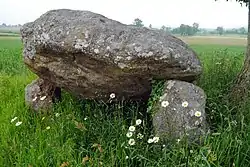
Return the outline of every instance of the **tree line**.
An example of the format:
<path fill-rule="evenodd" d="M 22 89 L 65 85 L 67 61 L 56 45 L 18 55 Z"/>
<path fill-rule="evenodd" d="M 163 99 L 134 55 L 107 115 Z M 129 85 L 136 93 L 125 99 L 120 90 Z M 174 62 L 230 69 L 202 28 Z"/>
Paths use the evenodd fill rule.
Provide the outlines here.
<path fill-rule="evenodd" d="M 200 28 L 198 23 L 194 22 L 192 25 L 182 24 L 178 27 L 174 28 L 172 27 L 168 27 L 163 25 L 160 29 L 160 30 L 164 31 L 168 33 L 177 34 L 179 34 L 183 36 L 203 35 L 212 35 L 216 34 L 220 35 L 227 34 L 233 34 L 246 35 L 248 31 L 247 30 L 245 27 L 235 28 L 229 29 L 225 29 L 221 26 L 219 26 L 215 29 L 212 29 Z M 133 25 L 140 27 L 145 27 L 142 20 L 138 18 L 137 18 L 135 19 L 134 20 Z M 149 28 L 153 29 L 157 29 L 159 28 L 153 28 L 152 23 L 151 25 L 150 23 Z"/>

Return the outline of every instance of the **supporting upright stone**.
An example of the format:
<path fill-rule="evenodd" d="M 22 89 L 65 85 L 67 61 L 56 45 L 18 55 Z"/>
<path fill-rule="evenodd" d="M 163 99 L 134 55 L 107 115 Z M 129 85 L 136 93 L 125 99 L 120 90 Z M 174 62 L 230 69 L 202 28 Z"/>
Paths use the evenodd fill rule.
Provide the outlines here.
<path fill-rule="evenodd" d="M 186 137 L 189 143 L 193 142 L 200 143 L 203 139 L 208 130 L 206 119 L 205 108 L 206 100 L 206 96 L 203 90 L 197 86 L 187 82 L 174 80 L 170 80 L 165 83 L 164 87 L 164 91 L 156 107 L 154 107 L 153 118 L 153 123 L 156 135 L 160 137 L 164 141 L 177 141 L 181 140 Z"/>
<path fill-rule="evenodd" d="M 30 84 L 25 87 L 25 100 L 28 105 L 33 109 L 37 111 L 40 110 L 47 110 L 51 108 L 53 103 L 56 99 L 60 99 L 61 95 L 61 90 L 53 84 L 46 80 L 40 78 L 35 80 Z"/>

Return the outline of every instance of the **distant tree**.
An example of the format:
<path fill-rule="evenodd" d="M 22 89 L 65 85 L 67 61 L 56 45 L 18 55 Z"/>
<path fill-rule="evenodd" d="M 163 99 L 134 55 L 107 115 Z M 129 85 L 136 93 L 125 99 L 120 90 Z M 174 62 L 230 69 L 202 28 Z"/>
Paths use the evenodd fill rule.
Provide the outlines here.
<path fill-rule="evenodd" d="M 208 34 L 210 32 L 208 30 L 204 28 L 200 28 L 199 31 L 201 34 Z"/>
<path fill-rule="evenodd" d="M 195 22 L 194 24 L 193 22 L 193 29 L 194 33 L 197 33 L 199 30 L 199 24 Z"/>
<path fill-rule="evenodd" d="M 238 29 L 238 33 L 242 34 L 246 34 L 247 32 L 245 28 L 243 27 L 242 27 Z"/>
<path fill-rule="evenodd" d="M 178 28 L 173 28 L 171 32 L 174 34 L 181 34 L 180 29 L 180 27 L 176 27 Z"/>
<path fill-rule="evenodd" d="M 160 30 L 165 31 L 166 31 L 167 27 L 163 25 L 160 29 Z"/>
<path fill-rule="evenodd" d="M 224 34 L 239 34 L 239 30 L 235 28 L 231 29 L 228 29 L 224 30 Z"/>
<path fill-rule="evenodd" d="M 216 30 L 220 36 L 221 35 L 224 33 L 224 28 L 220 26 L 216 28 Z"/>
<path fill-rule="evenodd" d="M 167 32 L 171 32 L 172 28 L 170 27 L 166 27 L 165 31 Z"/>
<path fill-rule="evenodd" d="M 180 33 L 182 36 L 186 35 L 186 25 L 185 24 L 181 24 L 179 28 Z"/>
<path fill-rule="evenodd" d="M 195 34 L 194 28 L 191 26 L 183 24 L 181 24 L 179 28 L 180 34 L 183 36 L 190 36 Z"/>
<path fill-rule="evenodd" d="M 186 34 L 189 36 L 191 36 L 195 34 L 194 30 L 192 26 L 186 25 Z"/>
<path fill-rule="evenodd" d="M 140 27 L 143 27 L 144 25 L 142 20 L 138 18 L 136 18 L 133 23 L 133 25 Z"/>
<path fill-rule="evenodd" d="M 5 27 L 8 25 L 6 23 L 2 23 L 2 26 Z"/>
<path fill-rule="evenodd" d="M 149 28 L 152 29 L 152 24 L 151 25 L 150 23 Z"/>

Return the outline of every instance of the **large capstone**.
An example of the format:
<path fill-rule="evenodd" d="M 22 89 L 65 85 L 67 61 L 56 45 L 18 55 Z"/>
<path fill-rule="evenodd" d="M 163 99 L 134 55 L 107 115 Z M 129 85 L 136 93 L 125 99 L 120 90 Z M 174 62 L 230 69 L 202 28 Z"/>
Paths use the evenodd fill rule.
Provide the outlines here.
<path fill-rule="evenodd" d="M 207 133 L 209 132 L 206 120 L 205 108 L 206 100 L 206 96 L 203 90 L 197 86 L 187 82 L 174 80 L 170 80 L 165 83 L 163 93 L 158 102 L 154 107 L 153 114 L 153 123 L 156 135 L 160 137 L 162 141 L 168 142 L 171 141 L 177 142 L 181 140 L 186 140 L 190 143 L 202 143 Z"/>
<path fill-rule="evenodd" d="M 177 38 L 161 31 L 138 27 L 130 25 L 126 25 L 103 16 L 89 11 L 85 11 L 61 9 L 49 11 L 33 22 L 25 24 L 21 29 L 21 35 L 24 46 L 23 54 L 25 64 L 35 73 L 41 78 L 47 80 L 52 84 L 74 94 L 84 98 L 108 100 L 111 93 L 115 94 L 116 99 L 139 99 L 147 97 L 151 93 L 151 79 L 175 79 L 187 81 L 193 81 L 201 74 L 202 70 L 201 65 L 194 51 L 187 46 L 184 42 Z"/>

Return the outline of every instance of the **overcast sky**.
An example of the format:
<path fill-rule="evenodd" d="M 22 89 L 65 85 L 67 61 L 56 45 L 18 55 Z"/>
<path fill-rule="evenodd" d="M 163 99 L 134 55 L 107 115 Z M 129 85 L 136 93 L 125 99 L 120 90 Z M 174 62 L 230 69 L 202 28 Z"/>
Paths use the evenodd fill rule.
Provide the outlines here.
<path fill-rule="evenodd" d="M 131 24 L 135 18 L 139 18 L 143 20 L 144 23 L 147 27 L 150 23 L 155 27 L 161 27 L 162 25 L 176 27 L 183 23 L 184 24 L 191 24 L 195 22 L 199 23 L 201 28 L 215 28 L 218 26 L 222 26 L 225 28 L 229 28 L 247 26 L 247 8 L 232 0 L 232 2 L 226 2 L 226 0 L 219 0 L 216 2 L 213 0 L 0 0 L 0 24 L 4 23 L 11 24 L 22 24 L 28 22 L 33 21 L 48 10 L 64 8 L 70 9 L 87 10 L 98 13 L 110 18 L 126 24 Z"/>

